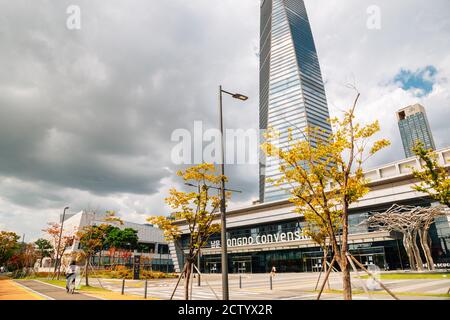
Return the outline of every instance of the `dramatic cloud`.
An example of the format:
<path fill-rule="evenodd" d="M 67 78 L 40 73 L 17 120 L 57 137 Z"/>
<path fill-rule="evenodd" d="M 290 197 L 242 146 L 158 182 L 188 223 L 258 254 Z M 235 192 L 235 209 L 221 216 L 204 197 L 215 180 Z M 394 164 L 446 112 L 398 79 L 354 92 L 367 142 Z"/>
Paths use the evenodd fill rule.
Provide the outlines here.
<path fill-rule="evenodd" d="M 251 98 L 244 103 L 225 97 L 224 119 L 227 128 L 258 129 L 258 92 L 259 0 L 204 0 L 186 1 L 106 0 L 14 1 L 0 0 L 2 10 L 0 18 L 0 226 L 27 234 L 28 239 L 38 236 L 47 221 L 56 220 L 65 205 L 70 205 L 72 212 L 88 207 L 100 210 L 115 209 L 126 219 L 142 223 L 149 214 L 167 214 L 168 210 L 163 200 L 171 186 L 181 185 L 173 173 L 180 168 L 171 162 L 171 132 L 182 127 L 192 131 L 194 120 L 203 121 L 204 129 L 217 127 L 218 118 L 217 101 L 218 85 L 247 94 Z M 419 102 L 425 105 L 438 147 L 449 146 L 450 90 L 450 43 L 443 40 L 450 38 L 449 5 L 447 0 L 435 0 L 432 6 L 417 0 L 388 1 L 344 0 L 306 0 L 322 69 L 331 113 L 337 114 L 351 103 L 354 93 L 345 86 L 353 83 L 362 94 L 360 120 L 382 119 L 383 135 L 392 140 L 393 145 L 367 165 L 372 166 L 402 158 L 403 154 L 394 112 L 406 105 Z M 247 204 L 258 197 L 258 165 L 234 165 L 226 168 L 231 188 L 242 190 L 242 194 L 234 195 L 234 205 Z M 81 10 L 81 30 L 69 30 L 66 26 L 68 5 L 78 5 Z M 368 7 L 378 5 L 381 14 L 380 29 L 368 29 Z"/>

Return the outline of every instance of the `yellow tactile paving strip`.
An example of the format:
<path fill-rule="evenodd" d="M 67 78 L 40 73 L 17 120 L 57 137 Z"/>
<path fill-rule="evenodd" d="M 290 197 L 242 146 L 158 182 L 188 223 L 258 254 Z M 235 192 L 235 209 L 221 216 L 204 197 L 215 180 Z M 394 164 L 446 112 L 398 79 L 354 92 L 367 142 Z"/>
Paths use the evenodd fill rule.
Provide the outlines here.
<path fill-rule="evenodd" d="M 148 297 L 149 298 L 145 299 L 141 296 L 127 294 L 123 295 L 117 292 L 107 291 L 85 291 L 81 290 L 80 293 L 82 293 L 102 299 L 107 300 L 160 300 L 160 299 Z"/>
<path fill-rule="evenodd" d="M 5 278 L 0 278 L 0 300 L 45 300 L 45 298 L 39 295 L 24 288 L 17 284 L 12 280 Z"/>
<path fill-rule="evenodd" d="M 161 300 L 161 299 L 148 296 L 147 299 L 145 299 L 141 296 L 131 294 L 127 294 L 127 293 L 123 295 L 121 293 L 107 290 L 75 290 L 79 293 L 89 296 L 97 298 L 102 300 Z M 49 284 L 44 282 L 42 282 L 42 283 L 55 287 L 60 287 L 60 286 L 53 284 Z M 36 280 L 40 283 L 42 281 Z"/>

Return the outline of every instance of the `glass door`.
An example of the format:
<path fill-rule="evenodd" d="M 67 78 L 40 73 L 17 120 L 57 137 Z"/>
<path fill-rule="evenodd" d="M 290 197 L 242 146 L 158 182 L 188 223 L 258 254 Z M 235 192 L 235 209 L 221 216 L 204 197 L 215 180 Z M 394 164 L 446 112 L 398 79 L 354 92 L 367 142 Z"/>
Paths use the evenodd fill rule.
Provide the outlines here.
<path fill-rule="evenodd" d="M 205 265 L 206 269 L 206 273 L 218 273 L 219 271 L 218 263 L 214 262 L 206 262 Z"/>
<path fill-rule="evenodd" d="M 304 263 L 304 271 L 309 272 L 319 272 L 322 270 L 323 258 L 321 257 L 306 257 L 303 259 Z"/>
<path fill-rule="evenodd" d="M 251 257 L 241 257 L 234 259 L 232 264 L 233 268 L 233 273 L 252 273 L 252 264 Z"/>
<path fill-rule="evenodd" d="M 313 258 L 313 264 L 312 271 L 315 272 L 320 272 L 322 268 L 322 258 Z"/>

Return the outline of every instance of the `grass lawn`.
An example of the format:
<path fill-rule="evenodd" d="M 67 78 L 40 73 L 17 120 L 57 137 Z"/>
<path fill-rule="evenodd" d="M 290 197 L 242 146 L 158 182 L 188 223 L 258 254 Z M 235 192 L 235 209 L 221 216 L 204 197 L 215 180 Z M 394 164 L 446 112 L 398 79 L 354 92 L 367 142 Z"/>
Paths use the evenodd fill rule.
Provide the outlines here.
<path fill-rule="evenodd" d="M 82 285 L 79 291 L 81 293 L 90 294 L 98 298 L 102 298 L 105 300 L 144 300 L 143 296 L 132 294 L 127 294 L 123 295 L 120 293 L 98 287 Z M 66 284 L 65 280 L 54 280 L 44 279 L 36 279 L 46 283 L 59 286 L 65 288 L 65 284 Z M 159 300 L 159 299 L 148 297 L 147 300 Z"/>
<path fill-rule="evenodd" d="M 80 291 L 90 292 L 109 292 L 110 290 L 105 289 L 97 287 L 81 285 Z M 60 280 L 42 279 L 37 278 L 34 280 L 37 280 L 50 284 L 59 286 L 65 288 L 66 284 L 66 281 L 64 280 Z"/>
<path fill-rule="evenodd" d="M 381 280 L 385 279 L 386 280 L 404 280 L 425 279 L 449 279 L 450 281 L 450 273 L 440 273 L 442 274 L 434 273 L 389 273 L 387 274 L 383 274 L 379 275 L 379 276 Z M 363 279 L 367 279 L 370 277 L 367 275 L 363 276 L 360 277 Z"/>
<path fill-rule="evenodd" d="M 429 294 L 425 293 L 409 292 L 393 292 L 395 295 L 400 296 L 416 296 L 421 297 L 419 296 L 428 297 L 443 297 L 450 298 L 450 294 Z M 387 292 L 383 290 L 384 291 L 371 291 L 370 294 L 377 295 L 386 295 L 390 296 Z M 344 292 L 341 290 L 324 290 L 323 293 L 328 293 L 341 294 Z M 367 294 L 363 291 L 359 290 L 352 290 L 352 294 L 356 295 L 365 294 Z M 317 293 L 320 291 L 314 291 L 313 292 Z"/>

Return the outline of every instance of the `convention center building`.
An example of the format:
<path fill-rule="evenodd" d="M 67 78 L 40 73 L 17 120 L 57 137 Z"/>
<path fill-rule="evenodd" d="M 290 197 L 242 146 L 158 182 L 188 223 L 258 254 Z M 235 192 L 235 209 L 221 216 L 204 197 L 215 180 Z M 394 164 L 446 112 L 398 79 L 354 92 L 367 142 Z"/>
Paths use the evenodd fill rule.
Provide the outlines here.
<path fill-rule="evenodd" d="M 228 258 L 229 270 L 233 273 L 255 273 L 270 272 L 273 266 L 280 272 L 313 272 L 322 269 L 323 251 L 313 240 L 303 236 L 304 219 L 301 214 L 294 212 L 293 204 L 286 200 L 277 201 L 254 204 L 243 208 L 231 209 L 226 213 L 227 229 Z M 365 177 L 370 180 L 370 192 L 351 207 L 349 238 L 349 250 L 363 265 L 376 265 L 383 270 L 409 269 L 408 257 L 403 246 L 401 234 L 387 232 L 370 227 L 363 222 L 370 216 L 388 210 L 393 204 L 421 206 L 432 206 L 439 205 L 426 195 L 412 189 L 417 182 L 412 174 L 412 167 L 419 168 L 419 159 L 409 158 L 365 171 Z M 437 269 L 450 269 L 450 216 L 443 216 L 436 219 L 430 230 L 432 242 L 432 254 Z M 221 273 L 221 255 L 220 234 L 212 236 L 207 246 L 201 250 L 200 268 L 203 273 Z M 179 245 L 169 244 L 175 270 L 179 272 L 184 263 L 182 251 L 188 248 L 188 229 L 185 221 L 177 219 L 176 223 L 183 232 Z M 450 147 L 437 151 L 439 162 L 450 170 Z M 220 214 L 217 212 L 217 223 L 220 223 Z"/>

